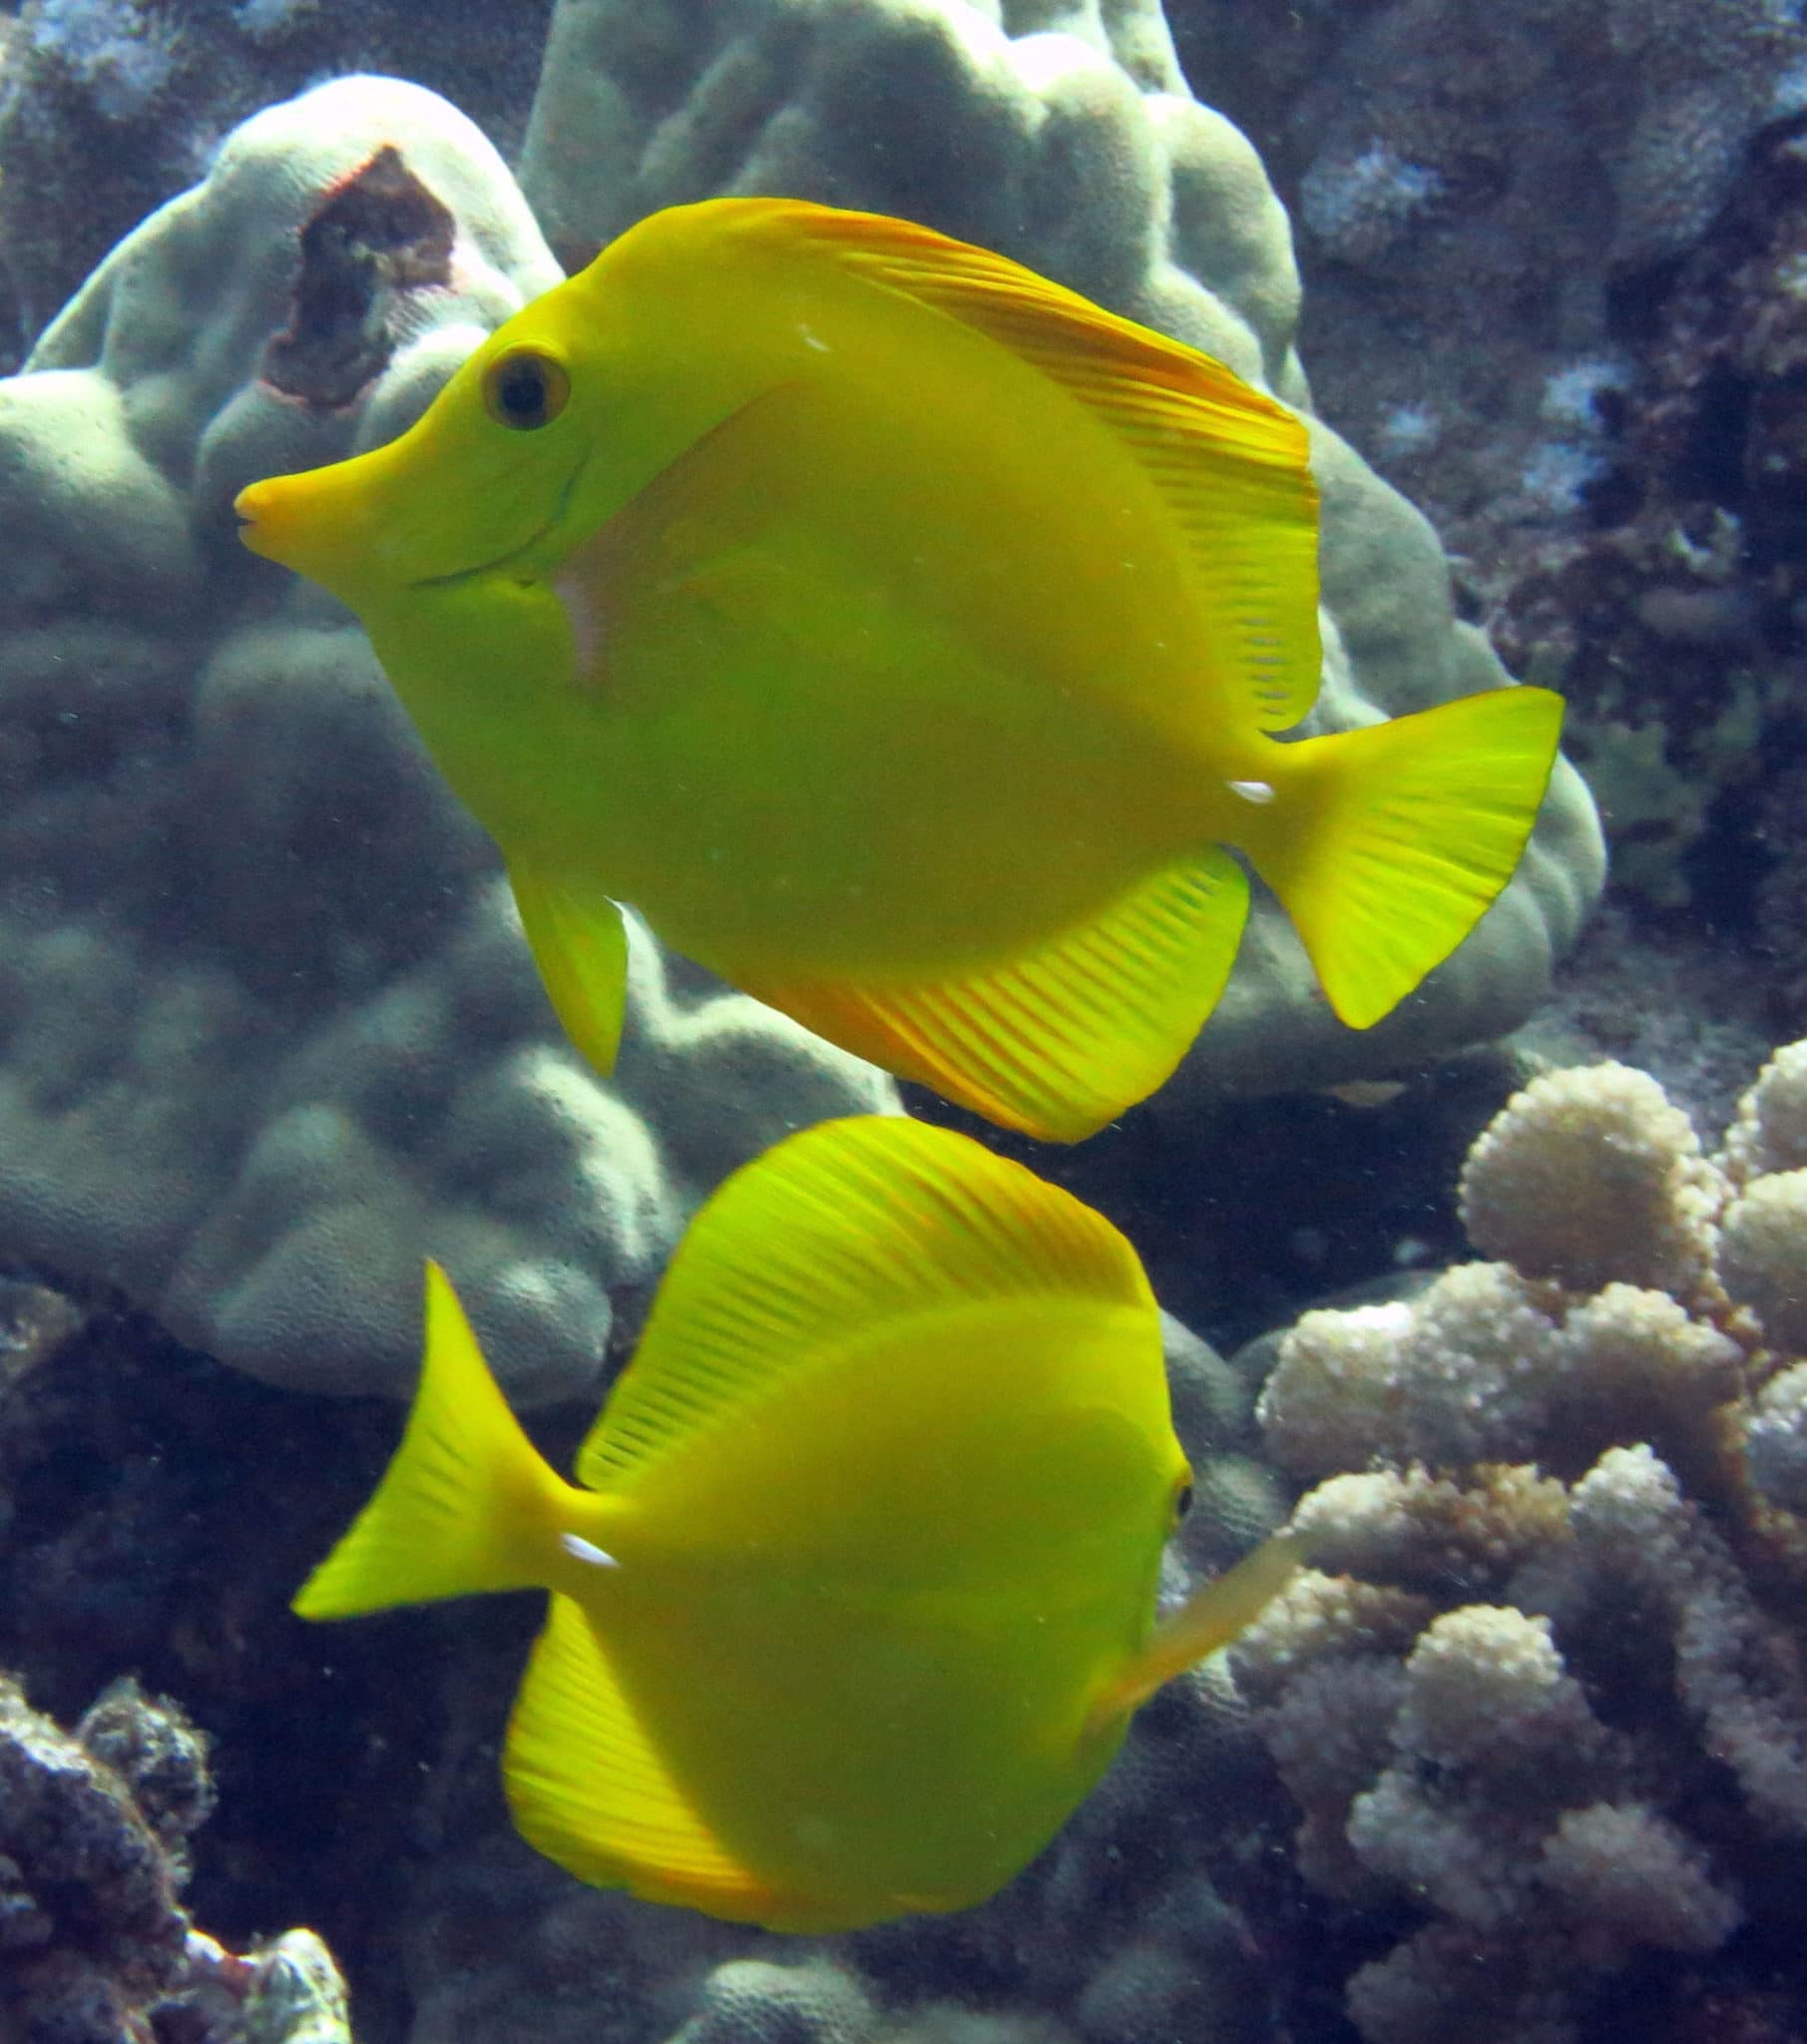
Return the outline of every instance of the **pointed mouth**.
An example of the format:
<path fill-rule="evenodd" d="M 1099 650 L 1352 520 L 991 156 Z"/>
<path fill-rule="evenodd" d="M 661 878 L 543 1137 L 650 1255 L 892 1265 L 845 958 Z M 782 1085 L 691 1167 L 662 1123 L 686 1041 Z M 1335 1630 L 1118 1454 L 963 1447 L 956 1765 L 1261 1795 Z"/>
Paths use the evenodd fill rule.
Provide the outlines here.
<path fill-rule="evenodd" d="M 311 494 L 311 478 L 326 471 L 304 471 L 292 475 L 269 478 L 247 485 L 234 499 L 232 508 L 237 519 L 237 538 L 249 551 L 268 561 L 303 572 L 302 563 L 309 551 L 308 537 L 326 523 L 341 526 L 338 520 L 324 521 L 304 503 Z"/>
<path fill-rule="evenodd" d="M 238 539 L 251 553 L 334 588 L 408 549 L 392 544 L 397 524 L 384 516 L 373 492 L 335 490 L 325 479 L 370 457 L 357 455 L 352 461 L 250 483 L 233 500 Z M 567 514 L 589 463 L 588 449 L 566 477 L 551 508 L 525 538 L 474 561 L 429 573 L 395 577 L 399 586 L 420 589 L 441 587 L 502 569 L 534 553 Z"/>
<path fill-rule="evenodd" d="M 232 507 L 237 520 L 237 537 L 248 550 L 266 559 L 275 560 L 279 558 L 273 548 L 267 515 L 256 503 L 246 504 L 262 486 L 252 485 L 239 493 Z"/>

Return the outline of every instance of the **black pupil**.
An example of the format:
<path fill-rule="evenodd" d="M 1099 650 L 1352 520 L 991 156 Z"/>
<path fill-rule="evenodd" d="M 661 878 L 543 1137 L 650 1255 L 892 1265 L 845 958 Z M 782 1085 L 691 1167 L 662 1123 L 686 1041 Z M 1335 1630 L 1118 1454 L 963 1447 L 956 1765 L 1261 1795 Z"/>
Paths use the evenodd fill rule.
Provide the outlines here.
<path fill-rule="evenodd" d="M 497 393 L 501 411 L 512 424 L 529 425 L 540 423 L 545 418 L 547 395 L 545 372 L 538 363 L 520 362 L 510 365 L 500 380 Z"/>
<path fill-rule="evenodd" d="M 1183 1518 L 1189 1511 L 1193 1503 L 1194 1489 L 1192 1483 L 1187 1483 L 1180 1488 L 1176 1496 L 1174 1509 L 1176 1518 Z"/>

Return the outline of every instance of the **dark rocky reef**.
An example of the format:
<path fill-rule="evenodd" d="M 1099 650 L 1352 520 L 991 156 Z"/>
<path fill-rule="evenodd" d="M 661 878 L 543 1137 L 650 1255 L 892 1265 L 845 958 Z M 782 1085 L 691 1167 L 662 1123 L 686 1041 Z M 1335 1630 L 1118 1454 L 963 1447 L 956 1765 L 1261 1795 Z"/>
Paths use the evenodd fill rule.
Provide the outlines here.
<path fill-rule="evenodd" d="M 150 1696 L 129 1676 L 110 1685 L 69 1733 L 31 1708 L 17 1683 L 0 1676 L 0 2033 L 16 2044 L 350 2044 L 341 1988 L 326 1950 L 310 1933 L 296 1932 L 240 1957 L 196 1928 L 180 1897 L 191 1872 L 188 1837 L 210 1816 L 215 1799 L 207 1739 L 169 1698 Z"/>

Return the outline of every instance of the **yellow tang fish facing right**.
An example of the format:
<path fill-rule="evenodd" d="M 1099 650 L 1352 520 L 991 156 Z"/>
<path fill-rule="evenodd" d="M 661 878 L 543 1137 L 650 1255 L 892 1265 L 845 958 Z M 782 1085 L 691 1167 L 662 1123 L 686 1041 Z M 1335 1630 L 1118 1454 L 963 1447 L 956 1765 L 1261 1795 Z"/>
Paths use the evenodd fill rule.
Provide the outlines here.
<path fill-rule="evenodd" d="M 540 970 L 573 1041 L 607 1072 L 621 1030 L 627 901 L 673 946 L 851 1050 L 1010 1127 L 1077 1141 L 1164 1082 L 1221 995 L 1248 909 L 1242 852 L 1286 908 L 1336 1015 L 1356 1029 L 1378 1021 L 1459 945 L 1513 874 L 1554 765 L 1562 703 L 1546 690 L 1506 688 L 1353 732 L 1280 744 L 1318 695 L 1317 503 L 1302 420 L 1211 358 L 1112 313 L 1006 258 L 899 220 L 782 200 L 724 199 L 654 214 L 494 333 L 399 440 L 330 468 L 253 483 L 236 500 L 249 548 L 315 579 L 353 608 L 440 767 L 500 846 Z"/>
<path fill-rule="evenodd" d="M 530 1843 L 588 1881 L 783 1931 L 826 1931 L 976 1903 L 1000 1888 L 1050 1840 L 1119 1751 L 1132 1711 L 1161 1684 L 1244 1628 L 1294 1571 L 1299 1551 L 1282 1535 L 1157 1619 L 1159 1561 L 1191 1480 L 1170 1420 L 1157 1308 L 1133 1249 L 1091 1208 L 962 1136 L 903 1118 L 828 1122 L 790 1138 L 728 1179 L 691 1223 L 657 1295 L 642 1343 L 579 1454 L 575 1486 L 548 1468 L 509 1411 L 442 1273 L 429 1272 L 423 1375 L 400 1448 L 369 1505 L 294 1601 L 316 1620 L 483 1591 L 547 1588 L 551 1607 L 508 1726 L 503 1775 L 516 1822 Z"/>

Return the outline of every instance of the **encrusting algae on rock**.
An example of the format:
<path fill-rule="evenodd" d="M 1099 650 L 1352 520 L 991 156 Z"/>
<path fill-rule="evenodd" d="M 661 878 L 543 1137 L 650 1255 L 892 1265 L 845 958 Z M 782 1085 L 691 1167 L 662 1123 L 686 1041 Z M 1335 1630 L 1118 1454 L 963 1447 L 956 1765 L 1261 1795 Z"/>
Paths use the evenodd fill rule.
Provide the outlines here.
<path fill-rule="evenodd" d="M 1303 421 L 1211 358 L 1120 317 L 1002 257 L 896 219 L 779 200 L 720 200 L 659 212 L 496 331 L 401 439 L 338 466 L 253 484 L 236 499 L 246 545 L 313 578 L 353 607 L 441 768 L 501 847 L 534 955 L 572 1040 L 606 1072 L 619 1038 L 628 901 L 673 945 L 831 1040 L 1003 1124 L 1058 1141 L 1083 1138 L 1164 1083 L 1220 998 L 1249 907 L 1241 851 L 1286 907 L 1336 1015 L 1356 1029 L 1376 1023 L 1462 942 L 1515 871 L 1555 763 L 1562 703 L 1546 690 L 1497 689 L 1371 728 L 1280 744 L 1318 696 L 1317 503 Z"/>
<path fill-rule="evenodd" d="M 294 1601 L 302 1617 L 329 1618 L 483 1591 L 545 1587 L 552 1605 L 510 1721 L 503 1772 L 516 1822 L 532 1844 L 588 1881 L 777 1929 L 822 1932 L 985 1900 L 1047 1844 L 1118 1754 L 1133 1711 L 1163 1683 L 1236 1635 L 1294 1572 L 1297 1544 L 1278 1538 L 1155 1621 L 1161 1551 L 1188 1499 L 1191 1475 L 1170 1423 L 1158 1310 L 1134 1251 L 1103 1217 L 1023 1169 L 948 1131 L 877 1117 L 824 1124 L 791 1138 L 726 1182 L 690 1227 L 655 1303 L 641 1348 L 579 1454 L 576 1487 L 553 1474 L 512 1418 L 442 1274 L 430 1272 L 422 1381 L 402 1445 L 370 1505 Z"/>

